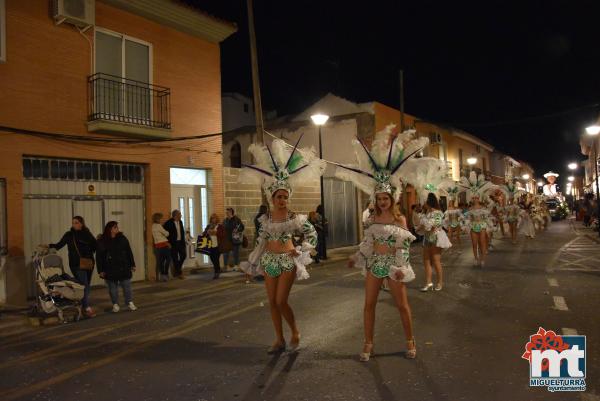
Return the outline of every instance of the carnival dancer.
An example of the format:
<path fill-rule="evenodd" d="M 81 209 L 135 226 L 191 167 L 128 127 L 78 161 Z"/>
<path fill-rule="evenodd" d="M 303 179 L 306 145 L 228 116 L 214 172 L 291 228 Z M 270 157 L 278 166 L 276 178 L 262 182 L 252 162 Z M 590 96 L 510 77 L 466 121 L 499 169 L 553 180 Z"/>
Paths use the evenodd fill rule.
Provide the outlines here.
<path fill-rule="evenodd" d="M 483 267 L 485 263 L 485 259 L 487 255 L 487 229 L 490 222 L 489 218 L 490 214 L 488 210 L 481 204 L 481 199 L 484 199 L 488 191 L 494 190 L 495 186 L 490 182 L 485 180 L 483 174 L 477 175 L 473 170 L 468 177 L 461 177 L 459 184 L 461 191 L 466 192 L 467 202 L 473 202 L 465 217 L 467 222 L 466 227 L 470 233 L 474 257 L 474 265 Z"/>
<path fill-rule="evenodd" d="M 451 242 L 455 242 L 459 244 L 458 250 L 460 253 L 461 238 L 461 234 L 464 224 L 464 216 L 462 210 L 456 206 L 456 201 L 460 190 L 457 184 L 453 181 L 449 180 L 443 188 L 447 195 L 448 203 L 448 208 L 444 214 L 443 226 L 448 232 L 448 237 Z"/>
<path fill-rule="evenodd" d="M 519 223 L 521 210 L 515 199 L 517 195 L 526 192 L 521 188 L 515 185 L 515 181 L 511 181 L 499 187 L 499 188 L 504 194 L 507 200 L 507 204 L 504 208 L 504 213 L 508 222 L 511 239 L 513 244 L 516 244 L 518 231 L 517 228 Z"/>
<path fill-rule="evenodd" d="M 429 140 L 425 138 L 413 139 L 414 130 L 393 136 L 393 126 L 389 126 L 384 130 L 377 133 L 370 152 L 360 140 L 354 140 L 353 144 L 358 162 L 358 167 L 340 166 L 335 173 L 340 178 L 353 181 L 360 189 L 371 195 L 375 205 L 375 212 L 370 218 L 358 251 L 349 261 L 349 267 L 356 266 L 362 268 L 365 276 L 364 333 L 364 342 L 360 357 L 360 361 L 368 361 L 373 353 L 375 312 L 382 281 L 387 278 L 392 295 L 399 310 L 405 334 L 407 347 L 406 358 L 412 359 L 416 357 L 416 345 L 412 329 L 412 318 L 405 283 L 414 280 L 415 276 L 409 261 L 410 244 L 415 238 L 405 226 L 401 226 L 396 202 L 399 198 L 401 190 L 400 177 L 403 173 L 406 162 L 425 146 Z M 413 163 L 411 168 L 417 168 L 419 163 Z"/>
<path fill-rule="evenodd" d="M 436 195 L 445 194 L 444 188 L 452 185 L 447 177 L 447 164 L 442 160 L 431 158 L 422 158 L 418 160 L 420 165 L 418 169 L 409 169 L 404 177 L 405 181 L 409 182 L 414 186 L 420 202 L 423 206 L 424 212 L 420 220 L 417 232 L 423 236 L 423 256 L 425 275 L 425 282 L 420 291 L 425 292 L 432 290 L 441 291 L 443 286 L 443 278 L 441 258 L 442 250 L 452 246 L 443 228 L 444 213 L 440 209 L 439 202 Z M 432 264 L 435 269 L 437 278 L 435 288 L 432 281 Z"/>
<path fill-rule="evenodd" d="M 520 216 L 521 217 L 519 227 L 520 231 L 528 238 L 531 239 L 535 238 L 535 228 L 534 223 L 531 216 L 532 212 L 532 203 L 528 194 L 525 198 L 523 202 L 520 206 L 521 207 Z"/>
<path fill-rule="evenodd" d="M 251 276 L 264 275 L 272 320 L 275 330 L 276 340 L 268 350 L 269 355 L 286 351 L 286 343 L 283 331 L 282 318 L 286 320 L 291 330 L 291 338 L 288 351 L 293 352 L 298 350 L 300 342 L 300 332 L 296 324 L 293 311 L 288 303 L 288 298 L 295 279 L 301 280 L 310 277 L 305 266 L 312 262 L 310 251 L 314 249 L 317 243 L 317 234 L 314 228 L 308 221 L 306 215 L 296 214 L 288 209 L 288 203 L 293 191 L 294 186 L 306 181 L 318 179 L 325 169 L 325 162 L 315 157 L 312 150 L 296 148 L 301 138 L 291 150 L 284 141 L 277 139 L 272 142 L 272 147 L 252 145 L 248 149 L 257 161 L 256 165 L 243 167 L 239 177 L 239 182 L 250 182 L 261 184 L 264 191 L 270 197 L 272 204 L 271 211 L 259 217 L 258 241 L 255 248 L 250 254 L 247 261 L 240 264 L 240 269 Z M 292 239 L 296 235 L 303 235 L 303 245 L 294 247 Z"/>
<path fill-rule="evenodd" d="M 488 195 L 486 207 L 490 213 L 489 214 L 489 222 L 488 226 L 486 230 L 488 238 L 488 252 L 493 250 L 493 239 L 494 233 L 499 231 L 499 227 L 498 210 L 499 206 L 495 199 L 493 195 Z"/>

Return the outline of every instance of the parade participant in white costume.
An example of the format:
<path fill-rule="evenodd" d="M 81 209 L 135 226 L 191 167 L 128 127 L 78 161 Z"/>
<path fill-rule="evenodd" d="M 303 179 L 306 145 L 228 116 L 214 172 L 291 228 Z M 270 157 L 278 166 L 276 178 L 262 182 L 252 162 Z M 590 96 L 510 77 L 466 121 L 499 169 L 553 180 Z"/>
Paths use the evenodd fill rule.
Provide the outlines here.
<path fill-rule="evenodd" d="M 317 234 L 314 228 L 307 220 L 307 216 L 294 213 L 288 209 L 288 201 L 292 194 L 294 186 L 307 181 L 318 179 L 325 169 L 325 162 L 315 157 L 313 150 L 297 149 L 299 139 L 292 151 L 284 141 L 277 139 L 272 142 L 272 150 L 267 146 L 251 145 L 249 149 L 256 161 L 256 165 L 243 167 L 239 177 L 239 182 L 260 184 L 271 201 L 272 207 L 269 213 L 263 215 L 258 219 L 260 224 L 257 245 L 250 254 L 247 261 L 240 264 L 240 269 L 251 276 L 264 275 L 270 310 L 276 336 L 275 342 L 267 351 L 271 354 L 286 351 L 286 343 L 283 332 L 282 317 L 289 325 L 291 332 L 289 351 L 296 351 L 299 347 L 300 333 L 296 325 L 294 314 L 288 302 L 288 298 L 295 279 L 301 280 L 310 277 L 305 266 L 312 262 L 310 251 L 314 249 L 317 243 Z M 294 235 L 303 235 L 303 242 L 301 246 L 294 246 L 292 239 Z"/>
<path fill-rule="evenodd" d="M 425 275 L 425 282 L 420 291 L 425 292 L 432 290 L 441 291 L 443 286 L 443 278 L 441 258 L 442 250 L 452 246 L 443 227 L 444 214 L 440 209 L 437 195 L 444 193 L 442 187 L 448 185 L 446 162 L 442 160 L 431 158 L 419 158 L 420 168 L 414 170 L 410 170 L 403 176 L 405 181 L 410 182 L 414 187 L 417 193 L 420 204 L 423 204 L 424 212 L 416 228 L 419 235 L 423 235 L 423 256 Z M 437 280 L 435 288 L 432 281 L 432 266 L 436 269 Z"/>
<path fill-rule="evenodd" d="M 520 214 L 521 210 L 519 206 L 516 202 L 516 196 L 521 193 L 526 192 L 521 188 L 516 186 L 514 181 L 512 182 L 508 182 L 506 185 L 500 186 L 500 190 L 504 193 L 507 199 L 507 204 L 504 209 L 504 213 L 509 226 L 510 233 L 513 245 L 517 243 L 517 229 L 520 218 Z"/>
<path fill-rule="evenodd" d="M 544 174 L 544 178 L 549 182 L 543 186 L 543 193 L 546 197 L 551 198 L 556 198 L 558 195 L 555 182 L 557 178 L 559 175 L 558 174 L 551 171 Z"/>
<path fill-rule="evenodd" d="M 461 191 L 466 193 L 467 202 L 473 202 L 465 217 L 466 221 L 466 226 L 470 233 L 475 261 L 474 262 L 475 266 L 484 266 L 487 253 L 487 229 L 490 224 L 490 213 L 481 203 L 481 199 L 485 198 L 488 192 L 497 188 L 490 182 L 485 180 L 483 174 L 477 175 L 473 170 L 468 177 L 461 177 L 459 184 Z"/>
<path fill-rule="evenodd" d="M 461 231 L 463 230 L 464 222 L 464 216 L 462 210 L 456 207 L 456 201 L 460 190 L 457 184 L 453 181 L 449 181 L 445 186 L 442 186 L 443 191 L 447 194 L 448 204 L 448 208 L 444 214 L 444 219 L 443 224 L 448 232 L 449 241 L 458 243 L 458 249 L 460 253 L 461 237 Z"/>
<path fill-rule="evenodd" d="M 401 192 L 401 176 L 408 161 L 429 142 L 426 138 L 413 139 L 414 130 L 393 136 L 392 126 L 376 134 L 370 152 L 360 140 L 353 141 L 358 163 L 358 167 L 342 166 L 335 172 L 339 178 L 352 181 L 363 191 L 370 194 L 375 203 L 375 213 L 371 216 L 358 251 L 349 261 L 349 266 L 361 267 L 365 275 L 364 342 L 360 357 L 360 361 L 368 361 L 373 353 L 373 348 L 375 313 L 379 291 L 383 280 L 388 279 L 389 288 L 399 310 L 405 334 L 407 346 L 406 357 L 411 359 L 416 357 L 416 345 L 412 330 L 412 317 L 407 295 L 406 283 L 414 280 L 415 276 L 409 260 L 410 244 L 415 238 L 407 228 L 401 225 L 396 204 Z M 417 168 L 418 163 L 413 163 L 411 168 Z"/>

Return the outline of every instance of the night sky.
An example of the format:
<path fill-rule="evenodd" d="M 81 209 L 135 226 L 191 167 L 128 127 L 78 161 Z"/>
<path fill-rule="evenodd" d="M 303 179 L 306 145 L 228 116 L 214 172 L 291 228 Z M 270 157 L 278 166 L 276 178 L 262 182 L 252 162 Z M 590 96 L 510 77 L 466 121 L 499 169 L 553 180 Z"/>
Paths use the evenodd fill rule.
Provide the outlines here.
<path fill-rule="evenodd" d="M 581 161 L 579 138 L 600 112 L 600 1 L 536 1 L 532 0 L 471 2 L 427 1 L 363 1 L 354 3 L 345 1 L 276 1 L 254 0 L 260 76 L 264 109 L 276 109 L 279 115 L 298 113 L 329 91 L 355 102 L 378 101 L 399 108 L 399 70 L 404 69 L 406 112 L 428 120 L 461 128 L 487 141 L 502 151 L 532 164 L 538 177 L 552 168 L 566 178 L 568 161 Z M 246 0 L 183 0 L 213 15 L 237 23 L 239 31 L 222 44 L 222 90 L 252 95 Z"/>

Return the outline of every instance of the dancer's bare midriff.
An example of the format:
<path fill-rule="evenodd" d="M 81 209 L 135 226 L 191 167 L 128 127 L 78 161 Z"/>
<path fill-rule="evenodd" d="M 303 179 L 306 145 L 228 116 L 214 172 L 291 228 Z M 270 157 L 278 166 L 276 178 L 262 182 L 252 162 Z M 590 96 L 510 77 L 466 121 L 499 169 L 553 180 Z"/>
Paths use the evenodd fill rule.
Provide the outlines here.
<path fill-rule="evenodd" d="M 268 241 L 266 245 L 266 251 L 279 254 L 288 253 L 293 250 L 295 249 L 292 240 L 287 240 L 289 241 L 283 242 L 274 240 L 272 241 Z"/>

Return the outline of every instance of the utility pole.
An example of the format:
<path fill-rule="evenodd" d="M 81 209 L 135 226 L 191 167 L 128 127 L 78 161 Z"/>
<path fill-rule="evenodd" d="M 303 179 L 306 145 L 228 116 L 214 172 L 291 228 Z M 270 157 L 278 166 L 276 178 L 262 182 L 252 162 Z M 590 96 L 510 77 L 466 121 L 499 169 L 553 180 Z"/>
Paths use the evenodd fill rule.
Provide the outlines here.
<path fill-rule="evenodd" d="M 256 42 L 256 36 L 254 24 L 253 0 L 247 0 L 247 5 L 249 28 L 250 49 L 251 57 L 253 92 L 255 115 L 257 134 L 256 138 L 258 143 L 263 144 L 264 142 L 264 127 L 260 89 Z"/>

